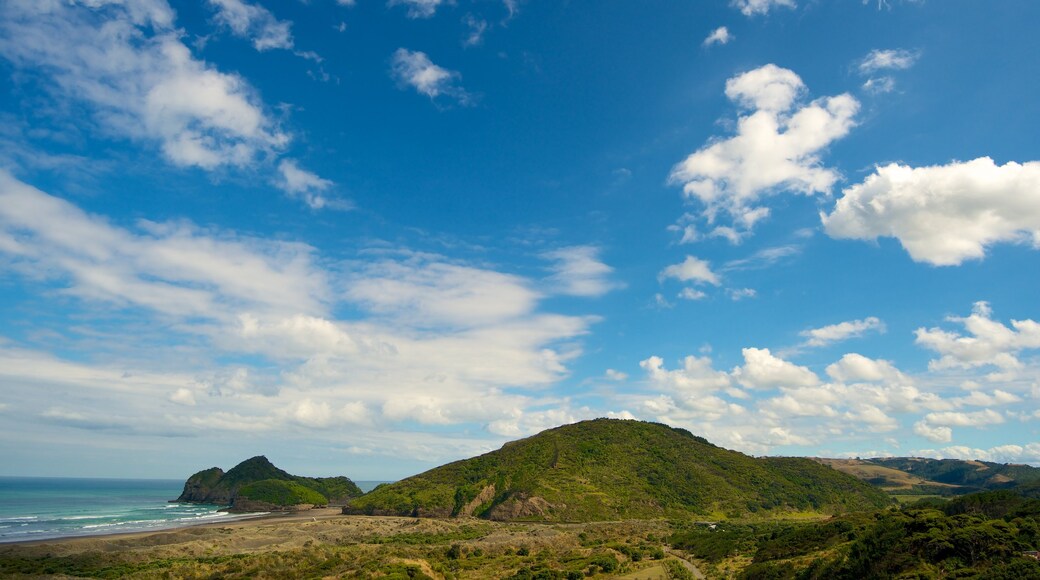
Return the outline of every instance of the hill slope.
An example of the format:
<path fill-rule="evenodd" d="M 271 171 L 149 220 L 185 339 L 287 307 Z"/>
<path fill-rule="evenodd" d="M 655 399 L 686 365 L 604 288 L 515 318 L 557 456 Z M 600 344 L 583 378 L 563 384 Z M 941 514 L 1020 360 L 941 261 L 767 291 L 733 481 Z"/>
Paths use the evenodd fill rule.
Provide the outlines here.
<path fill-rule="evenodd" d="M 200 471 L 188 478 L 181 495 L 174 501 L 179 502 L 222 504 L 233 504 L 243 487 L 260 482 L 272 480 L 295 483 L 318 493 L 328 501 L 340 503 L 363 493 L 348 477 L 311 478 L 292 475 L 276 467 L 264 456 L 256 456 L 240 463 L 225 473 L 221 468 L 215 467 Z"/>
<path fill-rule="evenodd" d="M 765 510 L 801 510 L 832 512 L 884 506 L 888 501 L 884 494 L 865 483 L 806 458 L 754 458 L 715 446 L 684 430 L 653 423 L 622 420 L 600 419 L 559 427 L 503 446 L 500 450 L 466 460 L 454 462 L 393 484 L 384 485 L 348 503 L 343 513 L 430 516 L 470 515 L 498 520 L 593 521 L 699 514 L 705 517 L 736 517 Z"/>
<path fill-rule="evenodd" d="M 945 495 L 958 495 L 978 491 L 1034 487 L 1040 485 L 1040 469 L 1026 465 L 1007 464 L 979 461 L 906 457 L 894 458 L 852 459 L 833 459 L 817 458 L 816 460 L 833 468 L 861 479 L 890 493 L 927 493 Z"/>

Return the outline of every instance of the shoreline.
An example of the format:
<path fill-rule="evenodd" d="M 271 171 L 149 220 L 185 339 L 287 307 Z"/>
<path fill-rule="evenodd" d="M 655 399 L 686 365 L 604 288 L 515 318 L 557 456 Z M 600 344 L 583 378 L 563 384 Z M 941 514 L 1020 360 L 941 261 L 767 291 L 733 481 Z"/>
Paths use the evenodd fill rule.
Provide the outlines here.
<path fill-rule="evenodd" d="M 304 512 L 264 512 L 253 514 L 229 514 L 232 519 L 216 521 L 197 522 L 158 528 L 104 533 L 60 536 L 46 538 L 20 539 L 5 541 L 0 541 L 0 548 L 19 546 L 34 546 L 59 543 L 63 544 L 107 540 L 133 540 L 157 534 L 169 534 L 191 529 L 201 529 L 233 526 L 248 527 L 267 521 L 274 520 L 289 522 L 294 521 L 306 521 L 316 518 L 324 519 L 334 515 L 341 515 L 341 507 L 308 510 Z"/>

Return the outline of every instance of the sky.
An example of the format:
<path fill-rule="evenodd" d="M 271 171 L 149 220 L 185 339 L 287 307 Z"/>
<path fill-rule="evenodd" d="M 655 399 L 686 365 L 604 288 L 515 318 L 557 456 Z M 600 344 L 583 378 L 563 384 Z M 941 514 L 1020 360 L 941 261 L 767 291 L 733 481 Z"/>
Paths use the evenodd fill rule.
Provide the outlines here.
<path fill-rule="evenodd" d="M 178 478 L 261 454 L 294 474 L 394 480 L 566 423 L 597 417 L 634 418 L 683 427 L 721 446 L 754 455 L 925 456 L 1040 464 L 1040 166 L 1035 128 L 1040 127 L 1039 3 L 1031 0 L 653 0 L 10 0 L 0 3 L 0 475 Z"/>

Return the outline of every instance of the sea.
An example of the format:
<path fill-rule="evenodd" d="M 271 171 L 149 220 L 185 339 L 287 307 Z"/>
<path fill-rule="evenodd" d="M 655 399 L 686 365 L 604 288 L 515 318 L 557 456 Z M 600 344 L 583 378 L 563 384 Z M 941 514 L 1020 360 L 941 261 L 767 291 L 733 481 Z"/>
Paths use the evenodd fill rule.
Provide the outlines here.
<path fill-rule="evenodd" d="M 220 510 L 228 506 L 169 502 L 180 495 L 184 485 L 184 480 L 70 478 L 0 477 L 0 543 L 169 529 L 204 523 L 231 521 L 254 517 L 261 514 L 229 514 Z M 363 490 L 368 491 L 383 481 L 357 482 Z"/>

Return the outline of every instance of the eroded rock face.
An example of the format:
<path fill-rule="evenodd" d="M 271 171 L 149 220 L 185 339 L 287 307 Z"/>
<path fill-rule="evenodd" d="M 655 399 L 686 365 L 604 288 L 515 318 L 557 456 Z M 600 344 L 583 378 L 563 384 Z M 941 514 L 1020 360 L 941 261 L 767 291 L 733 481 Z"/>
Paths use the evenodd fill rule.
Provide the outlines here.
<path fill-rule="evenodd" d="M 218 467 L 214 467 L 196 473 L 189 477 L 180 496 L 174 502 L 212 503 L 229 503 L 231 498 L 228 493 L 219 493 L 215 488 L 220 480 L 224 475 L 224 471 Z"/>
<path fill-rule="evenodd" d="M 517 493 L 488 512 L 487 517 L 492 520 L 505 521 L 535 517 L 539 519 L 550 519 L 550 512 L 554 506 L 542 497 L 528 495 L 524 493 Z"/>
<path fill-rule="evenodd" d="M 494 499 L 496 490 L 494 484 L 492 484 L 485 487 L 474 499 L 463 506 L 458 515 L 463 516 L 472 516 L 475 510 L 482 505 L 491 501 Z"/>

